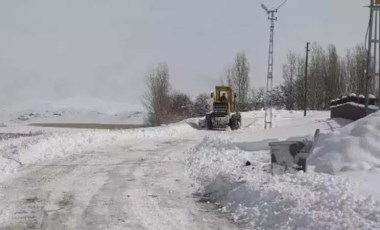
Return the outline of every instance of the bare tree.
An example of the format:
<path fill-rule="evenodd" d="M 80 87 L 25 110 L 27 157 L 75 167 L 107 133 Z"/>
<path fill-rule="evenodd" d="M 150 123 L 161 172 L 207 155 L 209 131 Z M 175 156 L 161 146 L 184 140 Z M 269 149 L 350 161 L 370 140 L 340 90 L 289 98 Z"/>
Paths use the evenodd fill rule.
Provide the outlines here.
<path fill-rule="evenodd" d="M 286 107 L 286 102 L 284 101 L 286 97 L 285 97 L 281 86 L 275 86 L 274 88 L 273 86 L 272 97 L 272 106 L 277 109 L 283 109 L 285 104 Z"/>
<path fill-rule="evenodd" d="M 327 62 L 327 66 L 325 66 L 327 74 L 324 76 L 326 96 L 324 99 L 324 108 L 322 109 L 328 109 L 330 102 L 330 100 L 339 96 L 342 92 L 343 91 L 341 87 L 341 86 L 346 83 L 339 78 L 341 78 L 340 71 L 341 70 L 339 58 L 336 48 L 334 45 L 329 45 L 327 48 L 327 56 L 326 58 Z"/>
<path fill-rule="evenodd" d="M 172 94 L 170 97 L 170 113 L 168 117 L 166 118 L 171 122 L 176 122 L 192 116 L 193 114 L 193 104 L 189 96 L 183 93 L 177 93 L 179 92 Z"/>
<path fill-rule="evenodd" d="M 143 104 L 146 109 L 148 113 L 148 120 L 149 124 L 154 125 L 158 125 L 169 122 L 168 119 L 170 111 L 170 99 L 169 92 L 170 88 L 169 75 L 169 70 L 167 64 L 161 63 L 153 70 L 146 76 L 147 91 L 143 98 Z"/>
<path fill-rule="evenodd" d="M 210 98 L 208 94 L 199 94 L 195 100 L 194 107 L 194 112 L 193 112 L 195 116 L 203 116 L 208 112 L 211 110 L 210 102 Z"/>
<path fill-rule="evenodd" d="M 259 110 L 264 108 L 265 101 L 265 97 L 266 93 L 264 88 L 262 87 L 258 89 L 256 93 L 254 93 L 254 108 L 255 110 Z"/>
<path fill-rule="evenodd" d="M 313 43 L 309 66 L 309 70 L 307 91 L 308 95 L 307 100 L 307 104 L 309 109 L 319 110 L 328 109 L 330 100 L 353 92 L 359 94 L 364 94 L 365 81 L 364 72 L 366 65 L 366 51 L 363 45 L 359 45 L 352 49 L 346 51 L 343 57 L 338 55 L 335 45 L 330 45 L 325 49 L 316 43 Z M 282 92 L 284 99 L 285 106 L 288 110 L 292 108 L 292 100 L 294 95 L 294 104 L 295 108 L 300 109 L 304 107 L 303 103 L 304 99 L 305 87 L 304 66 L 305 60 L 299 56 L 295 59 L 295 55 L 288 55 L 287 63 L 283 67 L 283 75 L 284 81 L 281 86 Z M 371 78 L 369 92 L 374 92 L 373 80 Z"/>
<path fill-rule="evenodd" d="M 248 106 L 249 79 L 249 64 L 246 56 L 244 52 L 239 52 L 235 57 L 235 62 L 232 68 L 227 68 L 226 72 L 226 76 L 228 84 L 229 84 L 237 95 L 237 97 L 236 106 L 239 111 L 242 111 L 247 110 Z"/>
<path fill-rule="evenodd" d="M 285 103 L 285 108 L 289 110 L 294 110 L 296 105 L 296 101 L 295 103 L 296 98 L 297 90 L 296 92 L 297 66 L 297 59 L 296 55 L 292 52 L 288 52 L 290 53 L 287 56 L 287 64 L 283 64 L 283 77 L 284 81 L 280 88 L 281 88 L 283 99 L 283 103 Z"/>
<path fill-rule="evenodd" d="M 353 92 L 359 94 L 365 94 L 365 82 L 366 56 L 366 48 L 362 45 L 357 45 L 354 49 L 346 51 L 346 56 L 342 63 L 344 67 L 345 73 L 344 77 L 347 83 L 348 82 L 347 88 L 346 92 Z"/>
<path fill-rule="evenodd" d="M 325 81 L 327 73 L 326 63 L 327 63 L 326 59 L 325 50 L 321 46 L 316 43 L 312 45 L 311 59 L 310 57 L 309 69 L 307 91 L 308 89 L 308 104 L 311 110 L 320 110 L 324 108 L 324 103 L 326 100 L 326 94 Z"/>
<path fill-rule="evenodd" d="M 303 109 L 304 109 L 305 85 L 305 75 L 304 77 L 305 71 L 305 58 L 300 55 L 297 58 L 296 70 L 296 74 L 295 91 L 296 91 L 295 100 L 296 108 L 300 110 Z"/>

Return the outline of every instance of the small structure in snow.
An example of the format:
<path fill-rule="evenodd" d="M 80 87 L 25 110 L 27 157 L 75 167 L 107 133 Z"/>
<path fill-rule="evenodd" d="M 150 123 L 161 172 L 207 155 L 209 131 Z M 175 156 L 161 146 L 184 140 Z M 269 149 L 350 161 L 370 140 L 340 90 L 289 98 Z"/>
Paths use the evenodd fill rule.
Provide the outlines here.
<path fill-rule="evenodd" d="M 357 120 L 362 118 L 366 116 L 365 105 L 365 96 L 361 94 L 357 97 L 353 92 L 347 96 L 343 96 L 339 98 L 330 101 L 331 118 L 343 118 L 353 120 Z M 376 106 L 377 98 L 373 95 L 369 95 L 368 106 L 368 114 L 375 112 L 379 110 L 379 106 Z"/>
<path fill-rule="evenodd" d="M 313 140 L 286 141 L 274 142 L 270 142 L 269 144 L 271 152 L 271 167 L 272 175 L 274 172 L 274 168 L 278 166 L 284 171 L 288 171 L 291 169 L 293 169 L 306 172 L 306 161 L 312 150 L 317 140 L 319 133 L 319 129 L 317 129 L 314 136 Z"/>

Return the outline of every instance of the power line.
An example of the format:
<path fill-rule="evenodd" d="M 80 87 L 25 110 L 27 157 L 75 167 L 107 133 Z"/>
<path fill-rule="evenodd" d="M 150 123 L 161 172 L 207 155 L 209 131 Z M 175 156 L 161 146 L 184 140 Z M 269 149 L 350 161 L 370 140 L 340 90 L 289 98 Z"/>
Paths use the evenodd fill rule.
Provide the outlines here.
<path fill-rule="evenodd" d="M 276 6 L 276 10 L 280 9 L 288 0 L 286 0 L 277 7 Z"/>

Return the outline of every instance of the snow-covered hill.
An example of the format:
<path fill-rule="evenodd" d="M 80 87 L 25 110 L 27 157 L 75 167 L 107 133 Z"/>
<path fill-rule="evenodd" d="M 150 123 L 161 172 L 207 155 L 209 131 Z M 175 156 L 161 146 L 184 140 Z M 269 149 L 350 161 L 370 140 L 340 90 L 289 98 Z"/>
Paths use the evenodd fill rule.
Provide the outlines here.
<path fill-rule="evenodd" d="M 113 124 L 122 124 L 139 125 L 144 124 L 145 114 L 141 104 L 120 103 L 111 101 L 89 98 L 68 98 L 60 101 L 35 103 L 32 106 L 16 105 L 5 107 L 0 110 L 0 124 L 13 126 L 19 124 L 24 125 L 34 123 L 90 123 Z"/>
<path fill-rule="evenodd" d="M 3 120 L 3 125 L 10 124 L 20 124 L 43 123 L 90 123 L 113 124 L 130 124 L 139 125 L 144 124 L 145 113 L 140 111 L 135 111 L 111 114 L 95 111 L 76 111 L 64 109 L 62 110 L 53 110 L 55 111 L 46 110 L 41 112 L 31 111 L 30 112 L 26 111 L 19 112 L 17 113 L 7 114 L 7 118 Z"/>

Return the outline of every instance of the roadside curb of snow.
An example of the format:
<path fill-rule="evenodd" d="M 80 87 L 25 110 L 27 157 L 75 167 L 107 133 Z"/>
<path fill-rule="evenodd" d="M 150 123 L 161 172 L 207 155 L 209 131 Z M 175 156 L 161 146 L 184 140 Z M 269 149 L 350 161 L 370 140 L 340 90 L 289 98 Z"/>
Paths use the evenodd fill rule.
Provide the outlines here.
<path fill-rule="evenodd" d="M 380 112 L 376 112 L 366 117 L 356 121 L 334 132 L 321 135 L 320 139 L 317 143 L 315 148 L 308 160 L 308 164 L 315 166 L 315 171 L 331 174 L 338 174 L 344 172 L 349 172 L 375 170 L 380 170 L 380 147 L 378 143 L 380 139 Z"/>
<path fill-rule="evenodd" d="M 220 206 L 222 211 L 230 213 L 235 222 L 245 225 L 253 226 L 257 229 L 367 229 L 380 228 L 380 208 L 378 203 L 370 197 L 362 196 L 353 192 L 356 185 L 350 181 L 339 176 L 316 173 L 304 173 L 288 174 L 273 176 L 265 170 L 269 162 L 269 152 L 256 152 L 251 154 L 257 154 L 256 161 L 251 161 L 252 165 L 248 167 L 244 166 L 246 152 L 242 151 L 229 140 L 212 137 L 207 137 L 198 145 L 187 151 L 188 174 L 196 181 L 199 191 L 202 195 L 201 199 L 210 201 Z"/>

